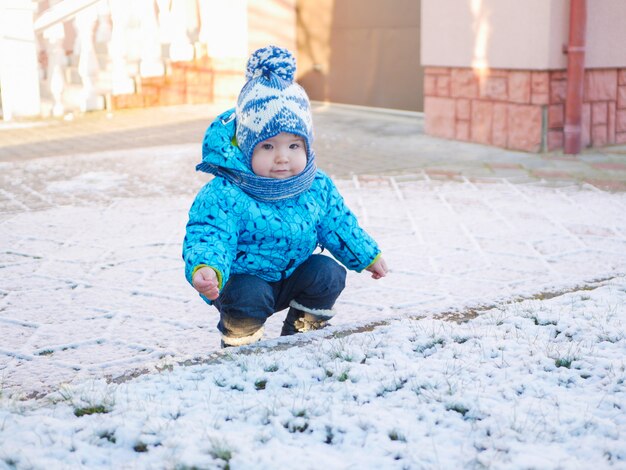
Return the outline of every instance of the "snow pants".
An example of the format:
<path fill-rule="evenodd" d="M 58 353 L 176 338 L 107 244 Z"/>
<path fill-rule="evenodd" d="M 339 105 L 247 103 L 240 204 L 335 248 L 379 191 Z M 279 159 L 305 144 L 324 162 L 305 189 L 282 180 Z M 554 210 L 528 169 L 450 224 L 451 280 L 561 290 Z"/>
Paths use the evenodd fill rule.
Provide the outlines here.
<path fill-rule="evenodd" d="M 346 269 L 331 258 L 324 255 L 312 255 L 287 278 L 274 282 L 268 282 L 256 276 L 245 274 L 237 274 L 230 277 L 219 296 L 213 303 L 220 313 L 218 328 L 222 335 L 222 346 L 237 346 L 257 342 L 262 336 L 265 322 L 271 315 L 288 307 L 304 312 L 310 317 L 319 317 L 326 320 L 332 317 L 334 303 L 345 287 Z"/>

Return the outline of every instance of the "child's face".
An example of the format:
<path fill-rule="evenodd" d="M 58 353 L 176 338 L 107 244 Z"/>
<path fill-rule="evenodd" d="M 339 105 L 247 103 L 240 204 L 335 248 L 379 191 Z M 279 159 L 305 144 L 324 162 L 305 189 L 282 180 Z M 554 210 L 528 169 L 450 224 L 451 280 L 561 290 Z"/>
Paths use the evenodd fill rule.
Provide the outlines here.
<path fill-rule="evenodd" d="M 253 172 L 257 175 L 260 176 L 278 179 L 285 179 L 297 175 L 303 171 L 307 162 L 306 147 L 303 137 L 288 133 L 281 133 L 271 138 L 263 141 L 257 144 L 254 149 L 251 162 Z"/>

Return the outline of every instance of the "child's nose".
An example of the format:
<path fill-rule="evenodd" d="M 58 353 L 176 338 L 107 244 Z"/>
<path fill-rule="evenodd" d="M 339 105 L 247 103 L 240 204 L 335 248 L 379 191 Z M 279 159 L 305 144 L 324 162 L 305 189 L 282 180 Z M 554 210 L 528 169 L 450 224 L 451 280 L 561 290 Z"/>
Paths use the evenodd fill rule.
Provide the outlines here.
<path fill-rule="evenodd" d="M 275 155 L 275 160 L 278 162 L 284 162 L 288 161 L 288 158 L 286 150 L 281 148 L 278 148 Z"/>

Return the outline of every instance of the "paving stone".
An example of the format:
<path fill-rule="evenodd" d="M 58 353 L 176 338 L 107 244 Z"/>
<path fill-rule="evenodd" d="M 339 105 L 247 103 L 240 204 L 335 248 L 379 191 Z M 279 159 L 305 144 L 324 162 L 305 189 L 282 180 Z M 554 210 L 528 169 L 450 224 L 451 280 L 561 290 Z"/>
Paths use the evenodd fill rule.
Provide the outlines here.
<path fill-rule="evenodd" d="M 153 368 L 165 362 L 206 356 L 219 347 L 216 311 L 207 306 L 183 279 L 180 249 L 188 209 L 196 192 L 210 177 L 193 171 L 200 156 L 200 139 L 217 107 L 195 106 L 90 116 L 67 122 L 34 123 L 29 127 L 0 125 L 0 337 L 6 339 L 0 346 L 0 373 L 5 391 L 37 394 L 69 381 L 120 375 L 136 368 Z M 379 242 L 393 272 L 376 283 L 365 274 L 349 273 L 346 290 L 336 305 L 339 313 L 333 322 L 338 328 L 397 315 L 423 315 L 489 302 L 505 301 L 512 295 L 531 295 L 548 286 L 576 284 L 590 278 L 623 274 L 626 270 L 626 184 L 620 151 L 587 153 L 579 158 L 552 158 L 425 136 L 420 115 L 393 114 L 315 105 L 318 165 L 333 174 L 347 202 Z M 275 314 L 266 325 L 268 337 L 279 335 L 283 313 Z M 556 172 L 563 181 L 543 182 L 530 172 Z M 588 185 L 576 180 L 589 175 Z"/>

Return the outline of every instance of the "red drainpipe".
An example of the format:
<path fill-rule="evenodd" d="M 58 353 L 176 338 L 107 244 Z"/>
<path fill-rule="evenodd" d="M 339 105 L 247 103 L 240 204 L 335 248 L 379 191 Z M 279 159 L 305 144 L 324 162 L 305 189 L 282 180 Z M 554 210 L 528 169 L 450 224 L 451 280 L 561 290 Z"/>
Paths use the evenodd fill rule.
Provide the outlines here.
<path fill-rule="evenodd" d="M 570 0 L 569 39 L 567 47 L 568 60 L 567 75 L 567 90 L 565 108 L 564 147 L 564 154 L 579 154 L 582 146 L 582 109 L 584 82 L 584 70 L 586 25 L 587 9 L 586 0 Z"/>

